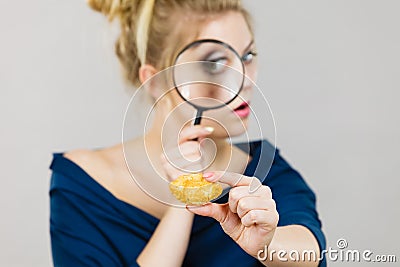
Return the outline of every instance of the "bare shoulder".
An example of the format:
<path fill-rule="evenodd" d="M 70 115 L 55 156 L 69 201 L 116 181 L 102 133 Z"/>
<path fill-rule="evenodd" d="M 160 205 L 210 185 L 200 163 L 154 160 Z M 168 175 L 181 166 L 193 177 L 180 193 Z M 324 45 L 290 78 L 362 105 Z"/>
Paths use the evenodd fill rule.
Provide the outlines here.
<path fill-rule="evenodd" d="M 64 157 L 72 161 L 81 167 L 85 169 L 89 169 L 101 167 L 105 167 L 107 165 L 107 161 L 103 155 L 98 151 L 86 149 L 75 149 L 77 150 L 72 150 L 63 154 Z"/>
<path fill-rule="evenodd" d="M 64 157 L 70 160 L 79 166 L 98 183 L 112 194 L 116 198 L 140 209 L 160 219 L 165 210 L 165 207 L 142 191 L 136 184 L 132 178 L 125 161 L 122 144 L 100 150 L 92 150 L 80 149 L 64 153 Z"/>
<path fill-rule="evenodd" d="M 104 150 L 77 149 L 64 153 L 63 156 L 76 164 L 80 167 L 90 176 L 99 183 L 111 191 L 111 182 L 110 178 L 113 170 L 113 165 L 108 156 L 107 158 L 108 149 Z"/>

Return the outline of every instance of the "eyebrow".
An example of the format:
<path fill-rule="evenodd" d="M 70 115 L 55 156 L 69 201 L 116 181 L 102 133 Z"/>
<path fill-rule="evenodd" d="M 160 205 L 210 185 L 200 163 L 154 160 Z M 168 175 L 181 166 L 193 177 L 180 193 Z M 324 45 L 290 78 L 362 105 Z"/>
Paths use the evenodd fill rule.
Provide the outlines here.
<path fill-rule="evenodd" d="M 243 52 L 243 54 L 247 52 L 254 43 L 254 39 L 252 39 L 248 45 L 246 47 Z"/>
<path fill-rule="evenodd" d="M 241 57 L 244 56 L 244 55 L 250 48 L 255 42 L 252 38 L 250 42 L 243 51 Z M 206 54 L 206 55 L 201 58 L 203 58 L 202 61 L 207 61 L 210 56 L 214 53 L 216 52 L 213 51 Z M 200 45 L 201 44 L 196 44 L 195 48 L 196 47 Z"/>

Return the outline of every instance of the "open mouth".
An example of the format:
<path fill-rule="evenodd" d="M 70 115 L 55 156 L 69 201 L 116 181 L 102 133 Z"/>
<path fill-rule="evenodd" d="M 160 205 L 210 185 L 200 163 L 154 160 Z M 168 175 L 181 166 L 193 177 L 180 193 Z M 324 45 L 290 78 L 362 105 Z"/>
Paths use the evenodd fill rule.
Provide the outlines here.
<path fill-rule="evenodd" d="M 247 109 L 246 108 L 250 105 L 246 102 L 244 102 L 235 109 L 233 110 L 235 111 Z"/>
<path fill-rule="evenodd" d="M 245 118 L 245 117 L 249 116 L 250 112 L 249 102 L 242 102 L 238 107 L 233 110 L 234 113 L 241 118 Z"/>

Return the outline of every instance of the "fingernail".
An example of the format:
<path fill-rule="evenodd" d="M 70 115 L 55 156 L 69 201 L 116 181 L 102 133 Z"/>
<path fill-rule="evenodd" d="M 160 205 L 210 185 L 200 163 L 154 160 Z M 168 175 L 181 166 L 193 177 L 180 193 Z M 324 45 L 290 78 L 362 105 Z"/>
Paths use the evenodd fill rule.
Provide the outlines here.
<path fill-rule="evenodd" d="M 204 178 L 209 178 L 213 176 L 214 174 L 214 172 L 207 172 L 203 173 L 203 175 Z"/>
<path fill-rule="evenodd" d="M 196 207 L 192 206 L 186 205 L 186 209 L 190 211 L 191 211 Z"/>
<path fill-rule="evenodd" d="M 210 133 L 212 133 L 214 130 L 214 128 L 209 126 L 203 128 Z"/>
<path fill-rule="evenodd" d="M 208 203 L 201 205 L 197 206 L 196 204 L 196 206 L 190 205 L 186 205 L 186 209 L 194 213 L 199 213 L 197 212 L 206 211 L 204 210 L 208 209 L 209 205 L 208 204 L 210 203 Z"/>

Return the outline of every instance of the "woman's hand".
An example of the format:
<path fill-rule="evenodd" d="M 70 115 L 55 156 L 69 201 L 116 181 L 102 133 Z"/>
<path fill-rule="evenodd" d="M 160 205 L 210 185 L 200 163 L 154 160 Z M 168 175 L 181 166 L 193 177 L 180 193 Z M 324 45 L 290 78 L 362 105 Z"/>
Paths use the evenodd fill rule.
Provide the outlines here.
<path fill-rule="evenodd" d="M 212 133 L 213 129 L 210 127 L 203 127 L 199 125 L 195 126 L 190 126 L 183 128 L 179 136 L 177 145 L 165 150 L 160 156 L 163 168 L 166 172 L 167 178 L 171 181 L 175 179 L 179 176 L 191 172 L 201 172 L 205 163 L 205 156 L 201 150 L 200 142 Z"/>
<path fill-rule="evenodd" d="M 272 194 L 270 188 L 261 184 L 261 182 L 255 177 L 250 177 L 235 173 L 214 172 L 213 176 L 206 175 L 206 179 L 212 182 L 218 181 L 229 185 L 233 187 L 229 193 L 229 202 L 224 204 L 209 203 L 200 207 L 192 206 L 186 207 L 194 213 L 199 215 L 212 217 L 220 223 L 223 229 L 241 248 L 254 257 L 257 257 L 258 251 L 263 249 L 271 243 L 279 218 L 275 202 L 272 198 Z"/>

